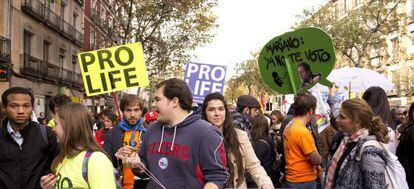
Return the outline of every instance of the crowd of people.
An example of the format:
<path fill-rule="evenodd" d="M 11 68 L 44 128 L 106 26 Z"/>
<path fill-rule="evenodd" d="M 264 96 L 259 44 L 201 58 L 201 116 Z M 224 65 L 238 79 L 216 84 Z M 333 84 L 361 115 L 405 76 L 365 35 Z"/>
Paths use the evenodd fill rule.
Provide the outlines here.
<path fill-rule="evenodd" d="M 70 98 L 64 95 L 57 95 L 49 101 L 51 120 L 47 119 L 42 111 L 38 119 L 33 118 L 34 96 L 30 90 L 19 87 L 8 88 L 2 95 L 2 102 L 0 133 L 0 187 L 13 189 L 30 188 L 123 188 L 127 189 L 144 188 L 258 188 L 263 189 L 280 188 L 414 188 L 414 147 L 414 106 L 390 108 L 385 91 L 379 87 L 371 87 L 359 98 L 342 101 L 335 98 L 335 90 L 330 91 L 328 103 L 331 107 L 329 126 L 319 132 L 315 117 L 318 101 L 311 93 L 303 92 L 296 95 L 295 100 L 286 114 L 276 109 L 269 114 L 261 112 L 258 100 L 249 94 L 238 97 L 236 108 L 232 109 L 222 94 L 214 93 L 207 95 L 200 107 L 194 107 L 191 91 L 183 80 L 173 78 L 163 81 L 156 85 L 151 107 L 145 107 L 142 99 L 137 95 L 130 94 L 124 95 L 120 102 L 121 118 L 111 109 L 103 109 L 96 120 L 83 104 L 71 102 Z"/>

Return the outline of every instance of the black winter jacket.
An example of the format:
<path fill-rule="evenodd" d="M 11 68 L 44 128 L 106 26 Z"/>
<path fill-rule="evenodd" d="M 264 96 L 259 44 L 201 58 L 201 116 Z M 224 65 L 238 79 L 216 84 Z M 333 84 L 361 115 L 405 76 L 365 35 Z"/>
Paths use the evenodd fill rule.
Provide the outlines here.
<path fill-rule="evenodd" d="M 414 135 L 414 123 L 412 123 L 402 130 L 399 144 L 397 148 L 396 154 L 398 157 L 398 159 L 404 168 L 405 169 L 407 182 L 410 188 L 414 188 Z"/>
<path fill-rule="evenodd" d="M 48 141 L 46 141 L 42 136 L 42 132 L 39 125 L 35 122 L 30 121 L 28 125 L 23 128 L 20 132 L 23 138 L 23 141 L 21 149 L 15 141 L 10 135 L 7 130 L 7 126 L 8 120 L 6 119 L 0 124 L 0 188 L 17 189 L 35 189 L 40 188 L 40 177 L 50 173 L 51 165 L 52 162 L 59 152 L 56 136 L 50 127 L 46 127 L 46 133 Z"/>

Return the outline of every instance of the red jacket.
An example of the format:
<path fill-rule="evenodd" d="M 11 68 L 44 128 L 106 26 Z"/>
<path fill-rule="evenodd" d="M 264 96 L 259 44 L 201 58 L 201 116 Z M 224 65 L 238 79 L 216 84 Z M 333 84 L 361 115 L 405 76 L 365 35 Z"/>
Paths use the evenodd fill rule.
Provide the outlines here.
<path fill-rule="evenodd" d="M 96 140 L 101 147 L 103 147 L 104 143 L 104 137 L 102 136 L 105 131 L 103 130 L 105 129 L 101 129 L 97 131 L 95 136 Z"/>

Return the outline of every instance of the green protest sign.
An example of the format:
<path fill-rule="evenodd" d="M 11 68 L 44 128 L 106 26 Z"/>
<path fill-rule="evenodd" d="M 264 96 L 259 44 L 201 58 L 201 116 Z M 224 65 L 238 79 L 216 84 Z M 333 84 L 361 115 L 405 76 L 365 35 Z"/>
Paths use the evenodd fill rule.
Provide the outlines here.
<path fill-rule="evenodd" d="M 281 94 L 295 94 L 299 91 L 307 90 L 318 82 L 325 85 L 332 85 L 326 78 L 334 67 L 336 61 L 335 52 L 332 41 L 329 35 L 322 30 L 317 28 L 302 28 L 276 37 L 267 43 L 263 48 L 260 53 L 258 62 L 261 75 L 262 78 L 267 85 L 275 91 Z"/>

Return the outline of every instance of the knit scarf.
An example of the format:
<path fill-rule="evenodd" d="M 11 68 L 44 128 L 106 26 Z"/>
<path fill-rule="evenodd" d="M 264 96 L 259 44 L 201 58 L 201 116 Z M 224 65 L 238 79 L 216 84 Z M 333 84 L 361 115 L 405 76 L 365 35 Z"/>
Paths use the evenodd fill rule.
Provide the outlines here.
<path fill-rule="evenodd" d="M 132 131 L 131 139 L 130 144 L 131 146 L 135 146 L 135 140 L 134 142 L 135 134 L 137 130 L 144 133 L 145 131 L 146 133 L 146 128 L 143 127 L 144 119 L 139 119 L 137 123 L 135 125 L 131 125 L 126 122 L 125 118 L 123 118 L 119 125 L 120 129 L 124 131 Z"/>
<path fill-rule="evenodd" d="M 332 158 L 332 161 L 328 169 L 327 176 L 327 183 L 326 181 L 325 189 L 328 189 L 333 188 L 335 172 L 337 168 L 338 162 L 345 150 L 347 143 L 351 142 L 355 142 L 359 141 L 362 137 L 367 136 L 369 134 L 367 129 L 363 128 L 359 130 L 351 136 L 349 137 L 343 137 L 345 138 L 341 141 L 340 145 Z"/>

